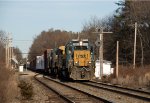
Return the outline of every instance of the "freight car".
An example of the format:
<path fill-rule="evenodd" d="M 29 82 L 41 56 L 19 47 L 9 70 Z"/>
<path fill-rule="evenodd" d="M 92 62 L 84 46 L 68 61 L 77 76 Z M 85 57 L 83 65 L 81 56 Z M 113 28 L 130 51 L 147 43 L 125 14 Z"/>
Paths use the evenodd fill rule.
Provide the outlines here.
<path fill-rule="evenodd" d="M 93 78 L 94 76 L 95 66 L 94 57 L 94 53 L 93 46 L 87 39 L 79 40 L 73 39 L 72 41 L 68 43 L 64 46 L 61 46 L 58 48 L 53 49 L 51 53 L 48 58 L 49 62 L 48 60 L 50 74 L 54 75 L 52 76 L 57 76 L 61 78 L 72 78 L 74 80 L 89 80 Z"/>
<path fill-rule="evenodd" d="M 52 49 L 46 49 L 44 52 L 44 70 L 45 74 L 48 74 L 49 72 L 49 62 L 48 62 L 50 58 L 47 58 L 51 56 L 50 55 L 52 51 Z"/>
<path fill-rule="evenodd" d="M 37 72 L 44 72 L 45 68 L 44 67 L 44 55 L 40 55 L 42 56 L 37 56 L 31 61 L 30 62 L 30 69 Z"/>

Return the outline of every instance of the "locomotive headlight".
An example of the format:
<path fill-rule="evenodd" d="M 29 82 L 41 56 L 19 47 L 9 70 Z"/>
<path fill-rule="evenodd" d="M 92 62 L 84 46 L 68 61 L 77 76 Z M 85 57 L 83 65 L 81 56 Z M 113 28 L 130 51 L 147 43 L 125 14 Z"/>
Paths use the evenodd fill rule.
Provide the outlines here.
<path fill-rule="evenodd" d="M 73 65 L 78 66 L 79 64 L 79 62 L 77 61 L 73 63 L 75 64 Z"/>
<path fill-rule="evenodd" d="M 92 62 L 90 60 L 89 62 L 88 60 L 87 65 L 90 66 Z"/>
<path fill-rule="evenodd" d="M 91 64 L 91 61 L 87 62 L 90 64 Z"/>
<path fill-rule="evenodd" d="M 80 44 L 81 47 L 83 44 L 83 42 L 81 40 L 79 44 Z"/>

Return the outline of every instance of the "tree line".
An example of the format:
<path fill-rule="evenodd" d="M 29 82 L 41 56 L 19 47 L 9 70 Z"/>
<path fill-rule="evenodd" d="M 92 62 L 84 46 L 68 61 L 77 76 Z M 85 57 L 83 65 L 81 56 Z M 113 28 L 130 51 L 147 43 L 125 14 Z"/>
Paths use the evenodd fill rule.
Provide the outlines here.
<path fill-rule="evenodd" d="M 136 50 L 137 48 L 136 57 L 136 62 L 137 66 L 146 65 L 150 63 L 150 34 L 149 36 L 150 28 L 150 9 L 149 7 L 150 3 L 149 1 L 131 0 L 133 1 L 125 0 L 124 1 L 120 1 L 115 4 L 119 6 L 118 7 L 113 15 L 108 16 L 103 19 L 99 19 L 97 16 L 93 17 L 88 21 L 84 23 L 81 33 L 77 33 L 65 31 L 51 29 L 48 31 L 43 31 L 34 39 L 33 43 L 30 48 L 28 57 L 30 61 L 32 59 L 37 55 L 41 55 L 45 49 L 49 48 L 53 48 L 57 47 L 61 45 L 64 45 L 73 38 L 77 38 L 79 34 L 80 38 L 84 38 L 88 39 L 95 45 L 95 53 L 96 57 L 98 57 L 98 53 L 99 48 L 95 44 L 95 42 L 99 37 L 99 35 L 93 33 L 97 27 L 103 27 L 105 32 L 106 31 L 111 31 L 114 33 L 112 34 L 105 34 L 104 37 L 104 59 L 112 61 L 115 65 L 116 57 L 116 42 L 118 41 L 120 42 L 119 51 L 119 63 L 123 65 L 129 65 L 133 64 L 133 57 L 134 45 L 133 47 L 134 41 L 134 34 L 135 30 L 134 25 L 136 21 L 138 25 L 137 30 L 137 45 Z"/>

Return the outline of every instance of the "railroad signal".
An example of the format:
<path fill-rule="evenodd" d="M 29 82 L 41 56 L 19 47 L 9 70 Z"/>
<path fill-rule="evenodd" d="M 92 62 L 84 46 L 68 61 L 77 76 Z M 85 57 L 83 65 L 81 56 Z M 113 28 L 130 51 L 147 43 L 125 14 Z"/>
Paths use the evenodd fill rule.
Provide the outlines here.
<path fill-rule="evenodd" d="M 102 27 L 97 27 L 95 31 L 97 32 L 92 32 L 100 35 L 99 39 L 100 41 L 96 43 L 98 44 L 99 42 L 99 53 L 100 67 L 100 75 L 99 79 L 102 79 L 103 75 L 103 34 L 104 34 L 108 33 L 106 34 L 110 33 L 114 33 L 112 32 L 104 32 L 104 28 Z"/>
<path fill-rule="evenodd" d="M 98 47 L 100 47 L 100 43 L 101 44 L 99 39 L 98 39 L 95 41 L 95 45 Z"/>

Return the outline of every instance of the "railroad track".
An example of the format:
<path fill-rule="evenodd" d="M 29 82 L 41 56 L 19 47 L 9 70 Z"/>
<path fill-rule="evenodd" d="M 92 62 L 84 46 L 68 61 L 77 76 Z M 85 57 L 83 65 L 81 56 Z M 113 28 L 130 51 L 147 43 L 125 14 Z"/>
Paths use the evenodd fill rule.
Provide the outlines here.
<path fill-rule="evenodd" d="M 35 78 L 38 81 L 46 87 L 50 89 L 60 96 L 63 99 L 67 102 L 70 103 L 82 102 L 83 103 L 111 103 L 113 102 L 93 95 L 83 91 L 79 89 L 74 88 L 66 84 L 56 80 L 49 78 L 45 76 L 41 77 L 37 77 L 40 75 L 36 75 Z"/>
<path fill-rule="evenodd" d="M 146 101 L 148 101 L 149 103 L 150 99 L 150 92 L 143 91 L 135 89 L 127 88 L 119 86 L 108 84 L 99 82 L 89 81 L 87 82 L 79 82 L 79 83 L 90 86 L 100 89 L 102 89 L 113 92 L 121 94 L 135 98 L 140 99 Z"/>
<path fill-rule="evenodd" d="M 101 85 L 113 87 L 119 88 L 125 90 L 134 91 L 132 92 L 137 92 L 149 95 L 150 97 L 150 92 L 141 90 L 139 89 L 135 89 L 121 86 L 117 85 L 110 84 L 106 83 L 93 81 L 89 81 L 89 82 Z"/>
<path fill-rule="evenodd" d="M 64 100 L 69 103 L 75 103 L 75 102 L 66 97 L 59 92 L 57 91 L 53 88 L 49 86 L 45 83 L 38 79 L 38 77 L 36 77 L 40 74 L 36 74 L 34 77 L 35 81 L 36 80 L 47 88 L 51 90 L 58 95 Z"/>

